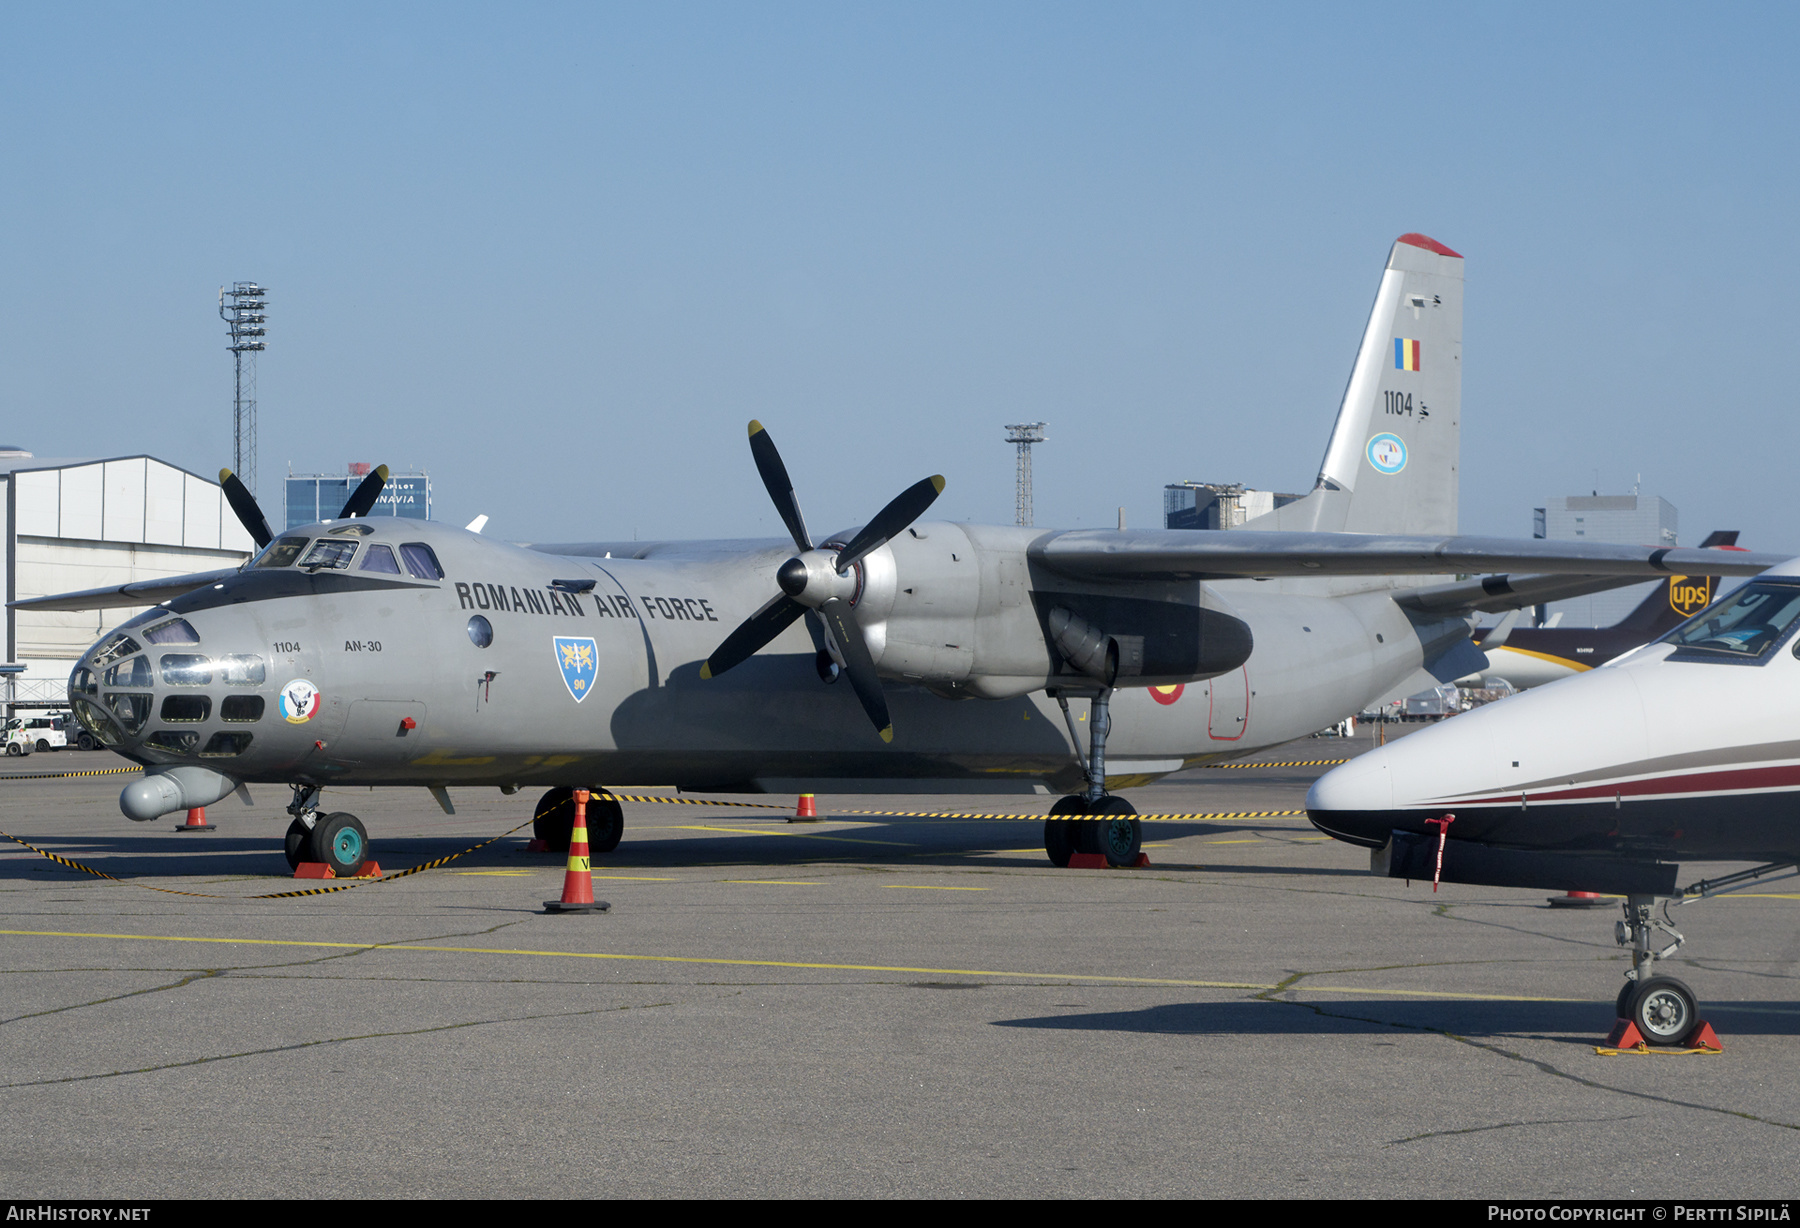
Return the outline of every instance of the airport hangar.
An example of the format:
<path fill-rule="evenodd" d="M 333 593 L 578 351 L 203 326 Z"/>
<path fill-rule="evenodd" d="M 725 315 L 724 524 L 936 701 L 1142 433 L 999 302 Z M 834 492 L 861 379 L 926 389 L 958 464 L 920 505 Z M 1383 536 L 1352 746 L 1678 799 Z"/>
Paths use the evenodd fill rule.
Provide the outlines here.
<path fill-rule="evenodd" d="M 103 459 L 37 458 L 17 448 L 0 447 L 0 540 L 4 545 L 4 601 L 238 566 L 253 553 L 253 542 L 225 501 L 219 484 L 145 454 Z M 89 612 L 5 611 L 4 683 L 0 685 L 0 706 L 37 709 L 65 707 L 67 677 L 74 663 L 105 629 L 134 616 L 143 607 Z"/>

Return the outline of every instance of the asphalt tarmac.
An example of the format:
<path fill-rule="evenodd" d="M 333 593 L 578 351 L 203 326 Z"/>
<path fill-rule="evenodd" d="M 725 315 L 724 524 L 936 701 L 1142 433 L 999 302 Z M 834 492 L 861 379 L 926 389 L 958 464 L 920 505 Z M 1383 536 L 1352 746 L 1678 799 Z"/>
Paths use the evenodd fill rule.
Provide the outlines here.
<path fill-rule="evenodd" d="M 1370 878 L 1366 852 L 1324 839 L 1298 815 L 1146 824 L 1147 870 L 1056 870 L 1045 860 L 1038 823 L 855 814 L 851 810 L 996 810 L 995 797 L 819 797 L 825 822 L 789 825 L 783 810 L 630 803 L 621 847 L 594 865 L 607 915 L 545 916 L 562 885 L 562 858 L 525 852 L 527 831 L 415 876 L 307 898 L 253 900 L 296 887 L 281 854 L 285 789 L 210 808 L 217 832 L 176 835 L 173 820 L 134 826 L 116 810 L 125 774 L 49 780 L 0 778 L 0 830 L 127 881 L 99 880 L 0 841 L 0 1175 L 8 1198 L 263 1197 L 300 1198 L 677 1196 L 1784 1198 L 1794 1195 L 1800 1134 L 1800 893 L 1793 881 L 1676 910 L 1688 943 L 1667 969 L 1693 984 L 1726 1049 L 1721 1055 L 1597 1055 L 1627 961 L 1611 936 L 1617 910 L 1551 910 L 1543 893 Z M 453 854 L 530 818 L 533 795 L 457 789 L 451 818 L 422 790 L 344 790 L 327 804 L 362 816 L 388 872 Z M 1192 771 L 1126 794 L 1146 813 L 1295 811 L 1322 766 Z M 123 761 L 72 751 L 5 760 L 6 774 L 97 770 Z M 1366 744 L 1302 740 L 1262 760 L 1329 760 Z M 1008 799 L 1008 809 L 1043 812 L 1052 798 Z"/>

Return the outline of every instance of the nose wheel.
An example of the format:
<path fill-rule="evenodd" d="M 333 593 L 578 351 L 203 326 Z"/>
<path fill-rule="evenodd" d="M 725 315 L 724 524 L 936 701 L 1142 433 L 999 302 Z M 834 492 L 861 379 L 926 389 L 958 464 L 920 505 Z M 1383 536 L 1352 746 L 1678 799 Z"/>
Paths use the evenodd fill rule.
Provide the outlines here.
<path fill-rule="evenodd" d="M 314 813 L 312 826 L 308 826 L 304 817 L 295 817 L 286 834 L 284 851 L 290 868 L 295 869 L 303 862 L 322 863 L 330 867 L 336 877 L 355 877 L 369 858 L 370 843 L 366 828 L 355 815 L 344 812 L 321 814 Z"/>

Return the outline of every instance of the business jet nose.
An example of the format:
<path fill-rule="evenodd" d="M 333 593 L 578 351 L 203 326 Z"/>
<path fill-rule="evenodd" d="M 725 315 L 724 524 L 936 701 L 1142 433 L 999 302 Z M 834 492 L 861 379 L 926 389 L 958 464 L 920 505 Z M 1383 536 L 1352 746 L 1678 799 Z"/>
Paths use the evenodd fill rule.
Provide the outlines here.
<path fill-rule="evenodd" d="M 1384 846 L 1394 825 L 1393 767 L 1390 754 L 1397 746 L 1377 748 L 1335 768 L 1317 779 L 1307 793 L 1306 806 L 1310 820 L 1320 831 L 1337 839 L 1374 848 Z"/>

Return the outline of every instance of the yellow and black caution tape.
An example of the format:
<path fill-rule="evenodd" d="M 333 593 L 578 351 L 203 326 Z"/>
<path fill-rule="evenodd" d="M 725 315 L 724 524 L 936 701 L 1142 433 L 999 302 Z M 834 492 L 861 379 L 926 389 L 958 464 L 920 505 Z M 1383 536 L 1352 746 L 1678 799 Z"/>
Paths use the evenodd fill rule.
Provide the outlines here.
<path fill-rule="evenodd" d="M 1099 820 L 1123 818 L 1136 818 L 1142 821 L 1198 821 L 1251 818 L 1303 816 L 1307 812 L 1303 810 L 1191 813 L 1104 815 L 1057 815 L 1045 813 L 926 812 L 898 810 L 834 810 L 829 817 L 837 815 L 856 815 L 993 820 L 1044 820 L 1048 819 Z"/>
<path fill-rule="evenodd" d="M 1308 766 L 1335 765 L 1346 763 L 1348 759 L 1340 758 L 1305 761 L 1271 762 L 1260 761 L 1207 764 L 1202 766 L 1208 769 L 1276 768 Z"/>
<path fill-rule="evenodd" d="M 141 767 L 134 766 L 125 768 L 99 769 L 83 771 L 52 773 L 0 774 L 0 782 L 14 780 L 37 779 L 53 779 L 85 777 L 143 771 Z"/>
<path fill-rule="evenodd" d="M 608 793 L 615 800 L 622 802 L 690 805 L 735 808 L 752 808 L 757 809 L 788 810 L 788 806 L 781 804 L 758 803 L 701 799 L 675 796 L 614 794 Z"/>
<path fill-rule="evenodd" d="M 530 825 L 535 820 L 527 820 L 517 826 L 460 852 L 414 867 L 378 877 L 356 878 L 336 883 L 330 886 L 251 896 L 231 896 L 170 889 L 118 877 L 79 862 L 49 852 L 1 830 L 0 835 L 60 865 L 101 878 L 162 893 L 209 899 L 284 899 L 332 893 L 366 885 L 389 882 L 441 866 L 474 852 Z"/>

